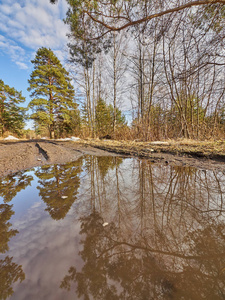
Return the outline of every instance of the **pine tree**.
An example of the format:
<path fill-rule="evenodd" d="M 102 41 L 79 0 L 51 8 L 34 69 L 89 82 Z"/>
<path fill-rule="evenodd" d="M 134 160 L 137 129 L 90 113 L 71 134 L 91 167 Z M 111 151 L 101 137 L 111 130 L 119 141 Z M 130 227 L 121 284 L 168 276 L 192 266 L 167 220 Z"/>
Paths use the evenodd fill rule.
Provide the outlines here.
<path fill-rule="evenodd" d="M 108 106 L 104 100 L 100 98 L 101 99 L 98 99 L 96 107 L 95 116 L 96 127 L 97 135 L 103 136 L 112 133 L 112 121 L 110 113 L 110 110 Z"/>
<path fill-rule="evenodd" d="M 99 99 L 97 102 L 95 114 L 96 131 L 97 135 L 101 136 L 110 135 L 113 133 L 114 112 L 114 109 L 112 105 L 107 105 L 105 101 L 103 99 Z M 126 118 L 118 108 L 116 108 L 116 117 L 115 121 L 117 128 L 119 128 L 126 125 Z"/>
<path fill-rule="evenodd" d="M 7 85 L 1 80 L 0 81 L 0 136 L 2 136 L 6 130 L 16 134 L 20 135 L 22 130 L 24 126 L 25 115 L 26 109 L 22 107 L 19 106 L 19 104 L 24 102 L 25 101 L 25 97 L 23 97 L 21 92 L 19 92 L 14 88 L 12 88 Z"/>
<path fill-rule="evenodd" d="M 50 138 L 60 137 L 67 131 L 69 119 L 72 124 L 74 120 L 76 125 L 77 121 L 71 118 L 71 111 L 76 111 L 75 115 L 79 115 L 77 105 L 74 100 L 74 90 L 70 82 L 69 74 L 62 65 L 51 49 L 43 48 L 38 49 L 35 59 L 31 62 L 34 64 L 34 69 L 28 81 L 30 85 L 27 91 L 32 91 L 31 96 L 32 99 L 29 105 L 33 110 L 31 117 L 37 123 L 39 128 L 44 126 L 48 128 Z"/>
<path fill-rule="evenodd" d="M 119 128 L 123 126 L 127 125 L 126 119 L 125 115 L 122 114 L 122 111 L 117 108 L 116 107 L 116 111 L 114 113 L 114 108 L 110 103 L 109 108 L 109 109 L 112 121 L 113 123 L 114 117 L 115 119 L 115 123 L 117 128 Z M 115 117 L 114 116 L 115 113 Z"/>

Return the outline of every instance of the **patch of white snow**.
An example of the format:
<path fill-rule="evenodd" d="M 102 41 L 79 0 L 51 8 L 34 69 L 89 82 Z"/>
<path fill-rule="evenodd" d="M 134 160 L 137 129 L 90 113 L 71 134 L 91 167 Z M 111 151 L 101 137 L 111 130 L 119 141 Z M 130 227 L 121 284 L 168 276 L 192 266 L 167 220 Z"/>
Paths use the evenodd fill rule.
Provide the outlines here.
<path fill-rule="evenodd" d="M 11 135 L 7 136 L 9 137 L 4 138 L 4 140 L 19 140 L 19 139 Z"/>

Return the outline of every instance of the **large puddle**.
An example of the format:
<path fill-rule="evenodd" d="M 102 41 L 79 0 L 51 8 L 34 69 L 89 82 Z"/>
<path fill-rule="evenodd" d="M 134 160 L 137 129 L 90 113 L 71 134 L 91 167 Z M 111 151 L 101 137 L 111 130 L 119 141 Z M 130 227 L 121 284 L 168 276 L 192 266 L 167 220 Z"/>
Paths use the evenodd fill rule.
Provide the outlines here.
<path fill-rule="evenodd" d="M 0 299 L 32 300 L 49 299 L 55 300 L 62 299 L 184 299 L 225 299 L 225 175 L 221 172 L 200 170 L 190 167 L 172 167 L 168 165 L 157 165 L 145 160 L 87 156 L 77 161 L 63 165 L 54 165 L 35 168 L 31 170 L 2 178 L 0 184 Z"/>

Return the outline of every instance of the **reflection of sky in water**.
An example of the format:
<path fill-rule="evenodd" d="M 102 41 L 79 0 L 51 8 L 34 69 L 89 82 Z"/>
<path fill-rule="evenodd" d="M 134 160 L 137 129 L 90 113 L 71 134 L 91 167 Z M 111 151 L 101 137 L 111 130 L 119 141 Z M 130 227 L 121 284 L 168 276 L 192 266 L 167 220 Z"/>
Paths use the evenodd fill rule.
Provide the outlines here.
<path fill-rule="evenodd" d="M 11 204 L 13 204 L 13 210 L 16 211 L 17 218 L 19 217 L 23 218 L 26 211 L 36 205 L 39 205 L 40 199 L 38 194 L 38 190 L 36 188 L 38 183 L 37 182 L 38 180 L 34 173 L 32 172 L 27 173 L 32 176 L 34 178 L 31 184 L 31 186 L 27 186 L 25 190 L 20 191 L 16 196 L 10 203 Z M 15 214 L 12 218 L 12 221 L 14 217 L 15 219 Z"/>
<path fill-rule="evenodd" d="M 58 187 L 69 188 L 65 191 L 72 193 L 73 200 L 64 218 L 54 220 L 45 208 L 59 209 L 55 202 L 44 203 L 39 195 L 40 179 L 44 171 L 48 176 L 54 170 L 38 168 L 23 174 L 33 177 L 31 184 L 19 192 L 8 204 L 13 205 L 14 214 L 9 221 L 20 233 L 10 239 L 9 246 L 10 250 L 4 254 L 0 254 L 0 259 L 4 259 L 6 255 L 13 257 L 13 262 L 22 266 L 26 279 L 21 283 L 13 284 L 14 294 L 10 299 L 22 300 L 27 299 L 76 299 L 73 288 L 71 293 L 60 288 L 60 283 L 66 275 L 71 266 L 76 266 L 77 271 L 81 271 L 84 263 L 78 253 L 83 249 L 81 242 L 79 217 L 89 216 L 93 211 L 99 212 L 104 222 L 113 224 L 119 232 L 119 241 L 125 240 L 127 244 L 138 243 L 143 247 L 155 250 L 154 254 L 149 254 L 163 266 L 163 272 L 168 267 L 168 272 L 176 270 L 182 271 L 185 264 L 181 259 L 182 255 L 192 254 L 191 248 L 194 244 L 188 244 L 187 240 L 191 232 L 197 232 L 212 226 L 220 242 L 219 228 L 220 224 L 224 225 L 224 211 L 223 204 L 225 189 L 225 176 L 221 173 L 216 174 L 212 171 L 202 171 L 191 168 L 174 168 L 162 165 L 155 165 L 148 162 L 136 159 L 118 159 L 116 164 L 114 158 L 105 159 L 107 169 L 104 164 L 100 169 L 96 158 L 89 157 L 85 160 L 81 160 L 71 168 L 66 166 L 55 170 L 65 176 L 68 184 L 76 186 L 78 193 L 66 186 L 59 180 L 55 180 L 51 186 L 56 196 Z M 115 240 L 116 236 L 111 237 L 109 232 L 110 239 Z M 45 182 L 52 182 L 48 177 Z M 178 256 L 173 257 L 173 253 L 178 253 Z M 74 178 L 72 182 L 69 181 L 70 177 Z M 212 247 L 218 248 L 217 243 Z M 203 252 L 208 250 L 206 245 Z M 4 199 L 0 198 L 0 205 Z M 139 252 L 136 257 L 141 257 Z M 192 260 L 188 267 L 192 266 Z M 35 174 L 39 174 L 39 179 Z M 204 235 L 204 240 L 208 240 Z M 166 255 L 162 255 L 165 251 Z"/>
<path fill-rule="evenodd" d="M 42 204 L 38 207 L 36 206 L 33 211 L 29 210 L 25 216 L 26 220 L 20 220 L 20 228 L 24 228 L 20 232 L 18 240 L 15 239 L 11 242 L 9 256 L 11 251 L 15 261 L 22 265 L 26 276 L 25 281 L 18 285 L 15 289 L 15 299 L 62 299 L 62 297 L 65 292 L 59 288 L 63 275 L 66 274 L 71 265 L 75 263 L 79 264 L 77 252 L 79 246 L 77 238 L 79 231 L 79 224 L 73 222 L 74 220 L 73 216 L 69 216 L 63 221 L 58 221 L 51 220 L 47 213 L 43 213 L 43 206 Z M 70 299 L 67 294 L 66 299 Z M 29 231 L 27 231 L 27 227 L 29 227 Z"/>
<path fill-rule="evenodd" d="M 18 230 L 19 234 L 12 238 L 9 244 L 10 249 L 6 254 L 0 254 L 0 259 L 3 259 L 6 255 L 13 256 L 13 261 L 22 266 L 25 273 L 26 279 L 21 283 L 14 284 L 14 294 L 10 299 L 22 300 L 27 299 L 74 299 L 74 295 L 70 297 L 68 293 L 59 288 L 61 280 L 68 270 L 71 265 L 75 263 L 80 264 L 78 255 L 79 245 L 78 237 L 80 228 L 79 223 L 75 220 L 72 209 L 68 213 L 65 219 L 57 221 L 53 220 L 45 210 L 46 204 L 40 198 L 38 194 L 39 192 L 36 188 L 38 184 L 38 179 L 33 172 L 27 172 L 26 174 L 32 175 L 34 179 L 31 184 L 33 186 L 29 186 L 24 190 L 20 191 L 16 196 L 9 204 L 13 204 L 13 210 L 15 213 L 10 220 L 13 228 Z M 3 202 L 0 197 L 0 204 Z M 66 294 L 66 298 L 62 295 Z"/>

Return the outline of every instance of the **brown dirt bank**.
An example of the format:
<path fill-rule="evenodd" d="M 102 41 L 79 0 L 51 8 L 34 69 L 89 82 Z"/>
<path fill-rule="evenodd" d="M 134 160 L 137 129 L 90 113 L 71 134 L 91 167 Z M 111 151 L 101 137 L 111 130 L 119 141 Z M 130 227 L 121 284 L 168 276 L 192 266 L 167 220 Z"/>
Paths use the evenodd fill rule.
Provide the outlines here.
<path fill-rule="evenodd" d="M 225 171 L 225 141 L 203 141 L 187 140 L 159 142 L 138 142 L 134 141 L 130 142 L 124 141 L 99 140 L 95 139 L 89 139 L 82 142 L 87 145 L 118 154 L 130 156 L 136 156 L 149 159 L 153 162 L 168 163 L 172 165 L 191 166 L 203 169 L 214 169 Z"/>
<path fill-rule="evenodd" d="M 214 142 L 178 141 L 171 141 L 163 143 L 135 142 L 110 141 L 94 139 L 80 140 L 79 142 L 61 141 L 39 140 L 8 142 L 0 141 L 0 177 L 17 171 L 47 164 L 62 163 L 73 161 L 86 154 L 102 156 L 115 155 L 132 156 L 150 159 L 153 163 L 162 163 L 174 165 L 191 166 L 204 169 L 215 169 L 225 171 L 225 141 Z"/>
<path fill-rule="evenodd" d="M 8 174 L 38 166 L 49 164 L 60 164 L 65 163 L 70 161 L 74 161 L 84 155 L 90 155 L 107 156 L 112 154 L 102 150 L 96 149 L 88 145 L 80 143 L 74 142 L 64 142 L 44 140 L 34 140 L 30 141 L 15 141 L 11 142 L 0 141 L 0 177 L 4 176 Z"/>

